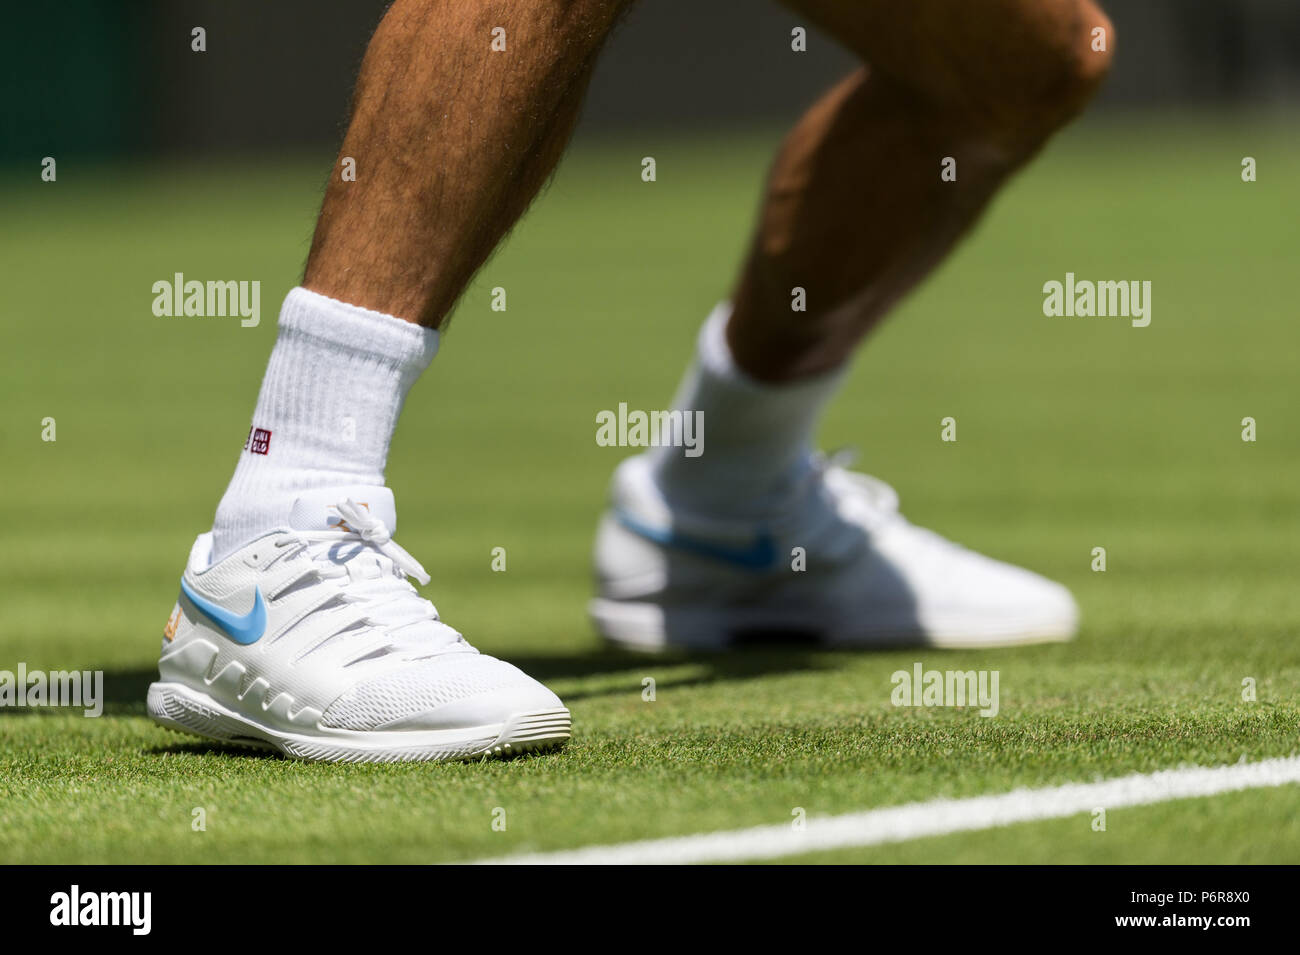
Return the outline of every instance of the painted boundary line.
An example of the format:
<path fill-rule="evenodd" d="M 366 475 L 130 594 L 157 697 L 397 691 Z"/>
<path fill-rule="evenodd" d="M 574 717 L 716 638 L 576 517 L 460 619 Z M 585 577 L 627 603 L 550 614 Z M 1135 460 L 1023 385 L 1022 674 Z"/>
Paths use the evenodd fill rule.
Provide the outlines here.
<path fill-rule="evenodd" d="M 1030 821 L 1061 818 L 1102 808 L 1109 810 L 1253 789 L 1300 783 L 1300 756 L 1214 767 L 1186 767 L 1099 781 L 1033 789 L 1020 789 L 1000 795 L 938 800 L 806 820 L 805 829 L 796 832 L 790 823 L 545 853 L 516 855 L 479 860 L 481 864 L 681 864 L 766 859 L 812 852 L 902 842 L 919 838 L 1000 827 Z"/>

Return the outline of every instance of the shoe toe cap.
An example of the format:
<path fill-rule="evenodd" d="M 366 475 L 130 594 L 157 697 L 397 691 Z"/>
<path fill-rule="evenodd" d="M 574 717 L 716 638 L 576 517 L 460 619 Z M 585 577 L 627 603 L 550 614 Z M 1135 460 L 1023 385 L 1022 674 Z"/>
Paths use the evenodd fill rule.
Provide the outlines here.
<path fill-rule="evenodd" d="M 357 731 L 395 730 L 410 731 L 455 729 L 498 724 L 516 715 L 564 708 L 561 700 L 551 691 L 510 664 L 482 654 L 449 654 L 410 663 L 355 685 L 336 700 L 323 714 L 322 725 Z"/>
<path fill-rule="evenodd" d="M 560 710 L 564 708 L 562 701 L 551 691 L 541 684 L 529 679 L 527 683 L 482 692 L 435 708 L 405 721 L 403 728 L 432 730 L 495 725 L 521 715 Z"/>
<path fill-rule="evenodd" d="M 970 569 L 946 595 L 936 600 L 933 608 L 936 616 L 943 618 L 945 630 L 965 630 L 975 636 L 1017 636 L 1024 639 L 1070 639 L 1078 629 L 1079 609 L 1073 595 L 1065 586 L 1026 569 L 982 557 L 978 570 Z"/>

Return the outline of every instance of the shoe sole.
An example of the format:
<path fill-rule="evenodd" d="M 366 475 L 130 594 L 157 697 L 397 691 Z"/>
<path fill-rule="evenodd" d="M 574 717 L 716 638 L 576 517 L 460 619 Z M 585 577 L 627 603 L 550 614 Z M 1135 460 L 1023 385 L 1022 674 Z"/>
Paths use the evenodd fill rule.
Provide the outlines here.
<path fill-rule="evenodd" d="M 438 731 L 366 732 L 331 730 L 328 735 L 312 736 L 286 733 L 263 725 L 220 704 L 207 695 L 183 684 L 156 682 L 148 688 L 147 711 L 153 720 L 166 728 L 230 745 L 275 751 L 297 760 L 338 762 L 419 762 L 465 760 L 486 757 L 505 757 L 560 748 L 571 736 L 571 714 L 566 708 L 515 713 L 500 723 Z"/>
<path fill-rule="evenodd" d="M 595 598 L 589 602 L 588 612 L 598 632 L 609 643 L 621 649 L 650 654 L 674 650 L 717 651 L 762 645 L 800 644 L 839 649 L 893 649 L 915 647 L 946 649 L 973 649 L 1000 648 L 1071 641 L 1077 629 L 1077 620 L 1072 618 L 1053 623 L 983 625 L 979 627 L 951 625 L 921 629 L 914 624 L 872 628 L 831 626 L 796 613 L 784 616 L 760 611 L 677 608 L 669 611 L 657 604 Z"/>

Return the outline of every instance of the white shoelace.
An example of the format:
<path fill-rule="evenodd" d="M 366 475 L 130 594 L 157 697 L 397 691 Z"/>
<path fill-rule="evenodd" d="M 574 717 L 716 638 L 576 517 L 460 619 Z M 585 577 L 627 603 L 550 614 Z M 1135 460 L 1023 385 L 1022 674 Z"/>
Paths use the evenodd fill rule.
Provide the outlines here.
<path fill-rule="evenodd" d="M 853 448 L 844 448 L 828 454 L 816 454 L 813 469 L 810 473 L 811 479 L 824 481 L 858 518 L 870 529 L 876 529 L 898 520 L 905 520 L 900 513 L 898 494 L 891 485 L 870 475 L 848 470 L 858 457 L 858 451 Z"/>
<path fill-rule="evenodd" d="M 884 481 L 868 474 L 848 470 L 859 455 L 856 449 L 846 448 L 827 455 L 817 454 L 814 473 L 824 480 L 838 499 L 843 513 L 873 534 L 895 525 L 905 525 L 915 546 L 924 542 L 929 548 L 928 553 L 936 560 L 947 559 L 955 553 L 968 551 L 963 546 L 931 530 L 913 525 L 900 511 L 899 496 L 893 487 Z"/>
<path fill-rule="evenodd" d="M 402 547 L 392 540 L 391 533 L 383 521 L 371 514 L 368 509 L 350 499 L 337 506 L 345 528 L 351 529 L 365 542 L 387 557 L 397 566 L 426 586 L 430 581 L 430 577 L 420 563 Z"/>
<path fill-rule="evenodd" d="M 408 575 L 426 586 L 431 577 L 417 560 L 393 540 L 387 526 L 364 507 L 350 499 L 336 506 L 342 521 L 330 529 L 291 531 L 276 540 L 276 547 L 298 546 L 313 562 L 313 572 L 323 579 L 353 577 L 346 564 L 370 551 L 387 559 L 401 574 L 382 572 L 374 578 L 353 578 L 340 598 L 347 602 L 365 605 L 364 622 L 386 629 L 394 638 L 393 647 L 430 649 L 430 635 L 436 648 L 465 642 L 459 632 L 441 622 L 436 607 L 418 594 L 404 576 Z M 398 631 L 422 624 L 414 641 L 402 640 Z M 339 545 L 356 544 L 355 551 L 341 558 Z"/>

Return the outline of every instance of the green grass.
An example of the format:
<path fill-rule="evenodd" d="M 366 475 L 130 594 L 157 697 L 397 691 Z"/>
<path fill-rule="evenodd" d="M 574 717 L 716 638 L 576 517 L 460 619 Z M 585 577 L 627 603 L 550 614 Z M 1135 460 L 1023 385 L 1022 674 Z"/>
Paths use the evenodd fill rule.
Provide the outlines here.
<path fill-rule="evenodd" d="M 572 707 L 576 736 L 562 754 L 472 765 L 316 766 L 210 748 L 156 728 L 142 710 L 160 636 L 192 536 L 206 527 L 244 439 L 282 294 L 296 283 L 328 161 L 149 168 L 60 165 L 58 184 L 10 177 L 0 189 L 6 279 L 0 341 L 0 488 L 5 506 L 0 554 L 0 667 L 105 669 L 108 709 L 97 721 L 51 711 L 0 710 L 0 861 L 441 861 L 781 822 L 798 806 L 815 815 L 1173 767 L 1287 755 L 1299 748 L 1297 327 L 1293 287 L 1300 158 L 1291 120 L 1082 126 L 1062 139 L 1003 195 L 975 236 L 871 341 L 822 429 L 823 444 L 862 447 L 864 467 L 898 486 L 907 515 L 967 544 L 1066 581 L 1084 608 L 1083 633 L 1074 645 L 995 652 L 843 654 L 787 649 L 699 659 L 649 660 L 604 652 L 585 619 L 591 537 L 610 469 L 624 452 L 595 446 L 595 412 L 619 403 L 660 408 L 669 398 L 704 313 L 726 291 L 743 248 L 771 138 L 583 144 L 462 302 L 434 366 L 409 401 L 388 468 L 401 507 L 401 542 L 430 569 L 439 610 L 477 644 L 548 682 Z M 1300 861 L 1294 787 L 1112 812 L 1106 833 L 1092 833 L 1087 816 L 815 857 L 816 861 Z M 970 710 L 893 708 L 889 674 L 920 659 L 927 667 L 1000 669 L 1001 713 L 987 720 Z M 1043 317 L 1041 285 L 1065 274 L 1153 281 L 1153 324 Z M 261 279 L 263 323 L 153 317 L 151 283 L 178 270 L 197 278 Z M 639 158 L 655 154 L 660 181 L 641 183 Z M 1260 182 L 1240 182 L 1241 156 L 1259 159 Z M 957 417 L 959 442 L 939 442 L 939 420 Z M 507 288 L 508 312 L 490 311 L 487 292 Z M 1108 548 L 1107 573 L 1089 571 L 1094 546 Z M 491 573 L 490 553 L 506 546 L 509 571 Z M 1258 420 L 1258 442 L 1239 439 L 1243 416 Z M 43 417 L 57 418 L 57 442 L 40 441 Z M 191 832 L 192 808 L 207 809 L 207 832 Z M 1258 702 L 1241 701 L 1243 678 L 1257 680 Z M 657 701 L 641 701 L 644 677 L 657 679 Z M 507 831 L 492 830 L 493 808 L 506 809 Z"/>

